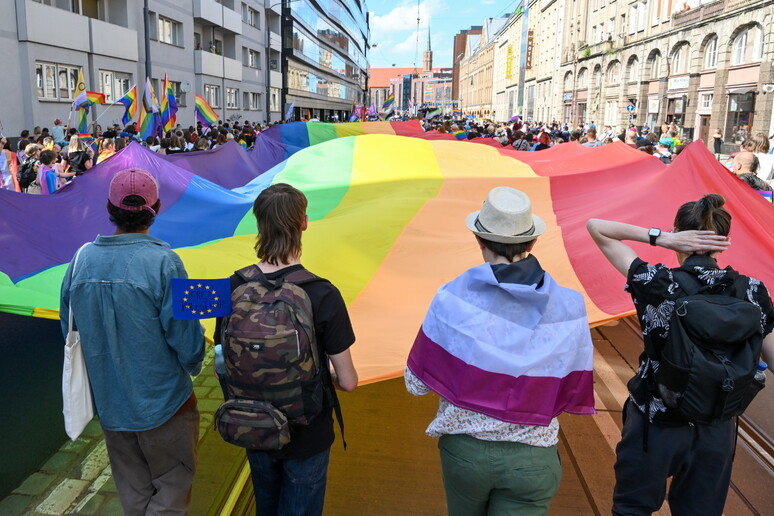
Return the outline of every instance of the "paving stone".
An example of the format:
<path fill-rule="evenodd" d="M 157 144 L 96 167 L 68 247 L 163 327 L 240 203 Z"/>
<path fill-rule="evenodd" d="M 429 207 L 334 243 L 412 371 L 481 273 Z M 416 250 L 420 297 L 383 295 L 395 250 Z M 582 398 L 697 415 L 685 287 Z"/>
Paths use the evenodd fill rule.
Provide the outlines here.
<path fill-rule="evenodd" d="M 13 494 L 1 500 L 0 501 L 0 513 L 4 516 L 20 516 L 29 514 L 27 508 L 34 500 L 32 497 Z"/>
<path fill-rule="evenodd" d="M 82 433 L 82 437 L 93 438 L 102 437 L 102 429 L 98 419 L 94 419 L 88 423 L 86 427 Z"/>
<path fill-rule="evenodd" d="M 113 494 L 117 493 L 117 491 L 114 479 L 111 475 L 99 489 L 99 493 L 106 494 Z"/>
<path fill-rule="evenodd" d="M 98 513 L 99 516 L 122 516 L 123 512 L 118 498 L 117 496 L 108 500 L 101 508 Z"/>
<path fill-rule="evenodd" d="M 212 387 L 202 385 L 194 387 L 194 391 L 198 400 L 207 399 L 213 389 Z"/>
<path fill-rule="evenodd" d="M 82 437 L 78 437 L 75 441 L 68 440 L 61 446 L 60 450 L 64 451 L 68 451 L 76 453 L 82 452 L 91 445 L 93 444 L 93 440 Z"/>
<path fill-rule="evenodd" d="M 76 507 L 72 514 L 87 516 L 96 515 L 105 500 L 105 496 L 98 494 L 91 494 L 80 503 Z"/>
<path fill-rule="evenodd" d="M 37 506 L 34 510 L 40 514 L 49 515 L 63 515 L 70 506 L 89 486 L 89 482 L 84 480 L 69 479 L 65 479 L 51 491 L 44 501 Z"/>
<path fill-rule="evenodd" d="M 63 472 L 68 470 L 78 457 L 78 454 L 60 451 L 56 453 L 41 467 L 41 471 L 46 471 Z"/>
<path fill-rule="evenodd" d="M 109 464 L 108 454 L 105 443 L 104 441 L 100 441 L 94 449 L 90 452 L 81 463 L 79 468 L 80 478 L 86 480 L 93 480 L 97 478 Z"/>
<path fill-rule="evenodd" d="M 31 475 L 17 488 L 12 491 L 16 494 L 37 496 L 41 496 L 56 477 L 55 475 L 47 474 L 38 472 Z M 4 514 L 1 511 L 0 514 Z"/>
<path fill-rule="evenodd" d="M 202 385 L 212 387 L 220 387 L 220 384 L 217 378 L 214 375 L 206 377 L 202 382 Z"/>
<path fill-rule="evenodd" d="M 222 400 L 205 399 L 198 401 L 198 406 L 201 416 L 205 415 L 205 413 L 212 414 L 215 412 L 222 403 Z"/>

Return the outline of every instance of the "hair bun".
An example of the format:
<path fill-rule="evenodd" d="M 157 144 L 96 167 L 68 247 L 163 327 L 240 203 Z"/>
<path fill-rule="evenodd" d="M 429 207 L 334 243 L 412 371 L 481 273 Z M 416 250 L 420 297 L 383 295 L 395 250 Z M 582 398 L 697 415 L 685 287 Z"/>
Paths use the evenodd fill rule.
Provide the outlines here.
<path fill-rule="evenodd" d="M 701 198 L 700 203 L 701 207 L 705 210 L 713 211 L 717 209 L 722 207 L 725 203 L 725 199 L 721 195 L 712 193 L 714 194 L 708 194 Z"/>

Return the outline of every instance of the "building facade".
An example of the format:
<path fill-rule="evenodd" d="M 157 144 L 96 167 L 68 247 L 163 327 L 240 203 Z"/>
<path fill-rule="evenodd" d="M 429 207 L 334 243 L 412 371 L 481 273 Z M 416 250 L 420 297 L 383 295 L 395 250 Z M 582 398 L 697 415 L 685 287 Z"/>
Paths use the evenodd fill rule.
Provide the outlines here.
<path fill-rule="evenodd" d="M 464 112 L 485 118 L 489 118 L 493 115 L 494 65 L 495 50 L 498 35 L 508 20 L 509 16 L 499 18 L 488 18 L 484 20 L 480 35 L 469 34 L 466 39 L 468 45 L 460 62 L 459 104 Z"/>
<path fill-rule="evenodd" d="M 774 133 L 774 83 L 774 44 L 767 29 L 774 15 L 774 2 L 767 0 L 729 0 L 674 2 L 670 0 L 639 0 L 626 2 L 605 0 L 531 0 L 528 5 L 526 30 L 517 30 L 524 13 L 512 14 L 495 38 L 495 59 L 492 101 L 496 118 L 504 121 L 516 111 L 526 118 L 544 122 L 559 121 L 575 124 L 594 121 L 597 125 L 624 127 L 629 124 L 659 128 L 663 123 L 676 122 L 684 136 L 710 143 L 717 128 L 722 132 L 726 151 L 737 148 L 743 139 L 756 132 Z M 470 79 L 481 64 L 462 72 L 459 87 L 461 92 L 470 87 Z M 531 62 L 522 79 L 513 71 L 525 63 L 527 57 Z M 480 112 L 481 99 L 472 103 L 462 102 L 466 109 Z M 509 90 L 515 90 L 515 109 L 510 109 Z M 479 71 L 474 80 L 483 79 Z"/>
<path fill-rule="evenodd" d="M 282 29 L 285 35 L 285 50 L 283 54 L 282 75 L 285 81 L 282 92 L 282 109 L 292 113 L 294 119 L 315 118 L 322 121 L 335 120 L 344 121 L 351 110 L 353 104 L 361 105 L 366 101 L 368 63 L 367 56 L 370 34 L 368 24 L 368 12 L 364 0 L 292 0 L 283 5 Z"/>
<path fill-rule="evenodd" d="M 194 94 L 205 97 L 224 121 L 248 120 L 261 122 L 279 118 L 279 109 L 269 105 L 272 88 L 281 89 L 281 77 L 270 77 L 270 54 L 280 54 L 279 13 L 267 14 L 262 1 L 240 2 L 236 0 L 194 0 L 181 6 L 169 2 L 149 0 L 149 29 L 146 35 L 142 2 L 122 0 L 14 0 L 4 16 L 0 18 L 0 50 L 5 57 L 6 80 L 0 88 L 5 88 L 3 120 L 5 131 L 14 134 L 37 125 L 50 126 L 54 118 L 68 118 L 79 70 L 83 71 L 87 89 L 106 94 L 107 104 L 92 106 L 90 118 L 103 126 L 120 123 L 123 112 L 121 106 L 112 104 L 136 83 L 141 90 L 146 78 L 146 37 L 150 40 L 151 77 L 157 93 L 166 72 L 175 90 L 179 109 L 176 119 L 184 126 L 194 124 Z M 18 74 L 18 80 L 9 77 Z"/>

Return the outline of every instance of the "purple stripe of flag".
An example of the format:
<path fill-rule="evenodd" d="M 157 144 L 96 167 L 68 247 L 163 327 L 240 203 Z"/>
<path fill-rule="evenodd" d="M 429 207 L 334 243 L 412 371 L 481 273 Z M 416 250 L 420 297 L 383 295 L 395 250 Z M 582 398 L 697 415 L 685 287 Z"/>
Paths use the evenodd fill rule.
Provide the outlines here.
<path fill-rule="evenodd" d="M 456 406 L 484 414 L 500 420 L 513 423 L 545 426 L 549 425 L 552 418 L 563 412 L 575 414 L 594 414 L 593 371 L 574 371 L 562 378 L 548 377 L 513 376 L 487 371 L 468 364 L 452 355 L 432 340 L 420 329 L 408 359 L 408 368 L 429 388 Z"/>

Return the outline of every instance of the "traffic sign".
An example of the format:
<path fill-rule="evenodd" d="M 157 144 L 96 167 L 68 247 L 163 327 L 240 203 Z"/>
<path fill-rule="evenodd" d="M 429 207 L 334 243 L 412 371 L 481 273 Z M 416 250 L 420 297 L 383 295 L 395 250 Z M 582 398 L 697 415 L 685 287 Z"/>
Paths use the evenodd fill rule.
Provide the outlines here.
<path fill-rule="evenodd" d="M 628 106 L 627 104 L 626 110 L 630 113 L 634 112 L 635 110 L 635 106 L 633 104 L 629 104 Z"/>

